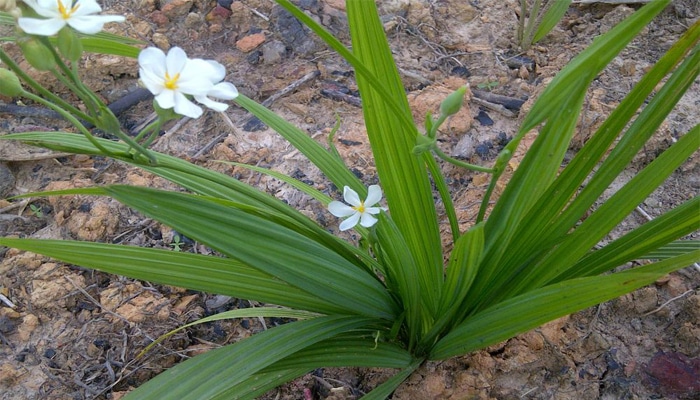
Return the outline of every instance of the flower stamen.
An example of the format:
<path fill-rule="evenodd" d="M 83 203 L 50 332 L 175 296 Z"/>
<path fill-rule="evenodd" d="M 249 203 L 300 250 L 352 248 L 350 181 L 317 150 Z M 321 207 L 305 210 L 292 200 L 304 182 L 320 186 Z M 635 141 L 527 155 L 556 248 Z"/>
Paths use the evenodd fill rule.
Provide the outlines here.
<path fill-rule="evenodd" d="M 178 88 L 177 83 L 178 80 L 180 76 L 180 73 L 175 74 L 172 78 L 168 72 L 166 72 L 165 75 L 165 80 L 164 85 L 167 89 L 171 90 L 175 90 Z"/>
<path fill-rule="evenodd" d="M 80 6 L 79 2 L 78 2 L 69 10 L 66 9 L 61 0 L 57 0 L 58 10 L 64 20 L 68 20 L 72 15 L 74 13 L 75 13 Z"/>
<path fill-rule="evenodd" d="M 364 201 L 361 201 L 359 205 L 357 206 L 353 206 L 352 208 L 356 211 L 360 213 L 364 213 L 365 211 L 365 206 Z"/>

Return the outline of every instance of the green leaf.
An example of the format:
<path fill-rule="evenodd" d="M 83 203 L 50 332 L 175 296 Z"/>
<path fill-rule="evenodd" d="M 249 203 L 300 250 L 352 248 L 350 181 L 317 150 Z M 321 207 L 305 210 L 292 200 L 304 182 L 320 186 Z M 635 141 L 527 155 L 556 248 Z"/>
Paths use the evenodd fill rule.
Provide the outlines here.
<path fill-rule="evenodd" d="M 538 99 L 524 121 L 518 133 L 505 149 L 513 154 L 523 135 L 536 126 L 546 121 L 537 138 L 518 167 L 492 211 L 485 226 L 485 264 L 481 267 L 469 297 L 470 308 L 486 308 L 493 293 L 498 293 L 510 279 L 512 267 L 501 262 L 509 254 L 514 241 L 520 240 L 511 227 L 525 225 L 524 219 L 529 211 L 541 198 L 558 174 L 575 127 L 588 86 L 595 77 L 649 21 L 668 4 L 669 0 L 660 0 L 646 5 L 605 34 L 595 39 L 593 43 L 566 66 L 554 79 Z"/>
<path fill-rule="evenodd" d="M 236 386 L 245 382 L 247 388 L 250 384 L 249 379 L 256 373 L 293 353 L 345 332 L 365 326 L 373 321 L 367 318 L 343 316 L 328 316 L 293 322 L 259 333 L 241 341 L 197 356 L 173 367 L 157 376 L 127 395 L 126 399 L 137 399 L 141 400 L 154 399 L 160 400 L 171 399 L 183 400 L 188 399 L 231 399 L 237 396 Z"/>
<path fill-rule="evenodd" d="M 427 305 L 435 312 L 438 304 L 443 276 L 442 250 L 436 212 L 430 182 L 423 162 L 412 153 L 418 131 L 413 123 L 409 132 L 398 116 L 392 113 L 385 97 L 378 92 L 376 86 L 362 75 L 358 75 L 357 80 L 362 98 L 364 118 L 378 173 L 393 220 L 401 231 L 411 252 L 419 267 L 420 283 L 425 286 L 421 288 L 421 295 L 425 297 Z M 403 86 L 392 58 L 374 2 L 358 0 L 349 0 L 346 4 L 353 46 L 353 52 L 374 75 L 382 77 L 385 86 L 392 98 L 399 102 L 400 111 L 409 119 L 411 115 Z M 428 154 L 424 159 L 431 158 Z"/>
<path fill-rule="evenodd" d="M 544 323 L 630 292 L 653 282 L 663 275 L 682 268 L 700 259 L 700 249 L 693 252 L 615 274 L 578 278 L 543 287 L 509 299 L 469 317 L 436 344 L 430 356 L 430 360 L 440 360 L 470 352 L 499 342 L 536 327 Z"/>
<path fill-rule="evenodd" d="M 252 300 L 323 313 L 338 313 L 344 310 L 320 298 L 289 285 L 270 275 L 231 259 L 165 250 L 140 248 L 128 246 L 61 240 L 45 240 L 0 238 L 0 245 L 16 248 L 41 254 L 69 263 L 129 277 L 169 285 Z"/>
<path fill-rule="evenodd" d="M 109 151 L 115 159 L 131 164 L 176 183 L 187 189 L 200 194 L 253 206 L 286 216 L 297 231 L 329 248 L 333 249 L 349 261 L 362 268 L 369 268 L 359 260 L 370 260 L 367 255 L 336 236 L 330 234 L 300 212 L 287 204 L 263 192 L 224 174 L 206 169 L 178 158 L 151 151 L 157 162 L 157 167 L 134 160 L 129 154 L 127 145 L 104 139 L 96 138 L 100 145 Z M 61 132 L 27 132 L 15 134 L 0 135 L 0 140 L 19 140 L 29 144 L 44 147 L 58 151 L 82 154 L 105 155 L 93 147 L 89 141 L 80 135 Z"/>
<path fill-rule="evenodd" d="M 396 311 L 394 303 L 379 280 L 332 251 L 290 229 L 260 217 L 234 205 L 225 206 L 204 197 L 137 187 L 121 186 L 110 186 L 102 189 L 103 193 L 175 229 L 179 232 L 245 264 L 270 274 L 290 284 L 324 299 L 353 313 L 392 320 Z"/>
<path fill-rule="evenodd" d="M 684 90 L 678 82 L 693 82 L 692 62 L 686 62 L 685 67 L 676 72 L 665 88 L 654 97 L 609 156 L 605 164 L 592 179 L 587 179 L 622 130 L 628 126 L 630 120 L 637 115 L 638 109 L 656 88 L 659 82 L 677 65 L 700 38 L 700 24 L 696 24 L 660 59 L 624 99 L 578 153 L 523 219 L 523 223 L 515 229 L 514 240 L 509 246 L 509 251 L 501 261 L 500 266 L 505 271 L 510 271 L 511 279 L 521 273 L 519 267 L 535 258 L 573 229 L 594 204 L 603 192 L 625 167 L 650 135 L 673 107 Z M 517 279 L 522 281 L 524 276 L 520 275 Z"/>
<path fill-rule="evenodd" d="M 366 189 L 356 176 L 344 165 L 342 161 L 335 157 L 318 143 L 308 136 L 307 134 L 263 106 L 240 94 L 234 101 L 257 117 L 263 122 L 282 136 L 303 154 L 327 176 L 337 187 L 341 188 L 346 185 L 352 188 L 362 195 L 366 195 Z"/>
<path fill-rule="evenodd" d="M 569 7 L 571 0 L 549 0 L 549 6 L 542 17 L 539 25 L 532 39 L 532 43 L 536 43 L 540 40 L 556 26 L 565 14 Z M 530 18 L 535 18 L 535 16 L 530 16 Z"/>
<path fill-rule="evenodd" d="M 423 360 L 416 360 L 410 365 L 374 389 L 369 393 L 362 397 L 363 400 L 383 400 L 387 398 L 422 364 Z"/>
<path fill-rule="evenodd" d="M 693 251 L 700 250 L 700 240 L 678 240 L 673 242 L 672 242 L 665 245 L 640 257 L 640 259 L 654 259 L 661 260 L 681 255 Z"/>

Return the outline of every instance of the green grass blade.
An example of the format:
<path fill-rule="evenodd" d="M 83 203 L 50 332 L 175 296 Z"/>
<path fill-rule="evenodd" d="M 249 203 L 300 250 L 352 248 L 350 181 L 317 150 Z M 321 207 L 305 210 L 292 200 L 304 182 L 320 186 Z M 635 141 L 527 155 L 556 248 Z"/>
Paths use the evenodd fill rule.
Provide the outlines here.
<path fill-rule="evenodd" d="M 439 341 L 433 349 L 430 359 L 439 360 L 467 353 L 499 342 L 536 327 L 546 322 L 622 295 L 649 284 L 666 274 L 687 266 L 700 259 L 700 249 L 693 252 L 615 274 L 573 279 L 548 286 L 517 296 L 482 311 L 468 318 L 460 325 Z"/>
<path fill-rule="evenodd" d="M 343 309 L 281 281 L 268 274 L 247 266 L 238 261 L 231 259 L 154 249 L 147 249 L 130 246 L 71 241 L 0 238 L 0 245 L 16 248 L 45 255 L 67 263 L 83 266 L 110 273 L 158 283 L 263 302 L 328 314 L 341 312 Z"/>
<path fill-rule="evenodd" d="M 443 276 L 442 251 L 435 207 L 428 175 L 423 162 L 412 153 L 418 133 L 414 124 L 409 132 L 391 111 L 386 100 L 364 76 L 358 75 L 357 80 L 363 102 L 363 111 L 368 134 L 381 184 L 389 206 L 392 218 L 402 233 L 419 269 L 421 284 L 428 285 L 421 290 L 433 312 L 437 309 Z M 374 75 L 382 77 L 387 89 L 395 100 L 400 102 L 401 111 L 407 116 L 411 115 L 403 86 L 392 58 L 374 2 L 359 0 L 350 0 L 346 3 L 354 53 Z"/>
<path fill-rule="evenodd" d="M 175 399 L 179 400 L 192 399 L 230 399 L 236 396 L 235 386 L 244 382 L 256 373 L 293 353 L 340 334 L 368 325 L 373 320 L 360 317 L 336 316 L 328 316 L 289 323 L 257 334 L 234 344 L 213 350 L 188 360 L 162 373 L 127 395 L 126 399 L 153 400 Z"/>
<path fill-rule="evenodd" d="M 571 0 L 548 0 L 551 4 L 542 17 L 539 25 L 532 39 L 532 43 L 536 43 L 540 40 L 556 26 L 563 17 L 568 9 L 571 2 Z M 536 16 L 531 16 L 531 18 L 536 18 Z"/>
<path fill-rule="evenodd" d="M 371 275 L 332 251 L 290 229 L 234 206 L 227 206 L 203 197 L 131 186 L 110 186 L 102 189 L 105 194 L 175 229 L 179 232 L 247 265 L 261 270 L 307 292 L 312 293 L 350 312 L 368 316 L 389 319 L 394 319 L 395 306 L 381 282 Z"/>

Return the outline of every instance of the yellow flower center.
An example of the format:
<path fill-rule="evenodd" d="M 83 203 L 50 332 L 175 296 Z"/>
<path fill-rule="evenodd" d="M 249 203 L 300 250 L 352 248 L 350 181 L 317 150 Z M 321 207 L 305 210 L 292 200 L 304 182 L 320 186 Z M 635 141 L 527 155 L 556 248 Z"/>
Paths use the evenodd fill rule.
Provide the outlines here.
<path fill-rule="evenodd" d="M 165 81 L 164 86 L 168 89 L 173 90 L 177 89 L 177 82 L 180 76 L 179 72 L 172 77 L 171 77 L 169 73 L 167 71 L 165 74 Z"/>
<path fill-rule="evenodd" d="M 365 206 L 363 200 L 362 202 L 361 200 L 360 205 L 351 207 L 356 211 L 360 213 L 364 213 L 365 211 Z"/>
<path fill-rule="evenodd" d="M 63 0 L 57 0 L 58 10 L 62 16 L 63 19 L 65 20 L 69 19 L 74 12 L 78 9 L 80 5 L 78 1 L 70 10 L 66 9 L 62 1 Z"/>

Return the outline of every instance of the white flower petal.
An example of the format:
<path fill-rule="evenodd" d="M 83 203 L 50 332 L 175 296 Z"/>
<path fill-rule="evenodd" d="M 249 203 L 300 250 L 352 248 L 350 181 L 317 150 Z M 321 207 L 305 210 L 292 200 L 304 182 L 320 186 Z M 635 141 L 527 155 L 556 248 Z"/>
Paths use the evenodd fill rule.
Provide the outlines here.
<path fill-rule="evenodd" d="M 177 90 L 186 94 L 198 96 L 206 96 L 213 87 L 213 85 L 205 75 L 187 75 L 182 72 L 177 82 Z"/>
<path fill-rule="evenodd" d="M 228 82 L 222 82 L 215 85 L 206 95 L 219 99 L 226 100 L 232 100 L 238 97 L 239 93 L 236 87 L 232 84 Z"/>
<path fill-rule="evenodd" d="M 163 82 L 162 78 L 151 70 L 146 68 L 139 68 L 139 74 L 142 83 L 150 92 L 156 96 L 165 90 L 164 82 Z"/>
<path fill-rule="evenodd" d="M 355 213 L 347 219 L 342 222 L 339 227 L 340 231 L 345 231 L 354 227 L 358 222 L 360 218 L 360 213 Z"/>
<path fill-rule="evenodd" d="M 343 195 L 345 202 L 351 205 L 356 207 L 361 205 L 362 203 L 357 192 L 352 189 L 348 186 L 344 186 L 344 190 Z"/>
<path fill-rule="evenodd" d="M 99 32 L 103 29 L 105 23 L 112 22 L 119 22 L 124 21 L 124 17 L 118 16 L 73 16 L 67 20 L 68 25 L 80 32 L 86 34 L 95 34 Z"/>
<path fill-rule="evenodd" d="M 374 224 L 379 220 L 370 214 L 365 212 L 366 213 L 362 213 L 360 223 L 361 226 L 366 227 L 370 227 L 374 225 Z"/>
<path fill-rule="evenodd" d="M 331 201 L 328 205 L 329 212 L 333 215 L 340 218 L 347 217 L 358 212 L 351 207 L 341 202 L 337 201 Z"/>
<path fill-rule="evenodd" d="M 164 109 L 169 109 L 175 107 L 175 92 L 171 90 L 162 90 L 159 94 L 154 97 L 159 106 Z"/>
<path fill-rule="evenodd" d="M 175 91 L 174 96 L 175 103 L 174 110 L 177 113 L 194 119 L 199 118 L 203 114 L 203 110 L 198 106 L 185 97 L 182 93 Z"/>
<path fill-rule="evenodd" d="M 225 111 L 228 107 L 228 105 L 224 103 L 214 101 L 205 96 L 194 96 L 196 101 L 208 107 L 209 108 L 219 112 L 221 112 Z"/>
<path fill-rule="evenodd" d="M 62 19 L 57 18 L 51 19 L 19 18 L 18 23 L 19 27 L 25 32 L 32 35 L 49 36 L 55 35 L 59 31 L 66 25 L 66 22 Z"/>
<path fill-rule="evenodd" d="M 57 4 L 55 0 L 39 0 L 38 4 L 37 1 L 33 0 L 24 0 L 24 3 L 33 9 L 40 16 L 52 18 L 61 16 L 58 10 Z"/>
<path fill-rule="evenodd" d="M 369 208 L 365 208 L 365 213 L 372 214 L 378 214 L 384 209 L 381 207 L 367 207 Z"/>
<path fill-rule="evenodd" d="M 377 203 L 381 200 L 382 196 L 382 192 L 381 188 L 377 185 L 372 185 L 368 187 L 368 195 L 365 201 L 365 205 L 366 207 L 370 207 Z"/>
<path fill-rule="evenodd" d="M 80 0 L 74 4 L 78 6 L 78 7 L 72 15 L 77 16 L 83 16 L 91 14 L 95 14 L 101 12 L 102 10 L 101 6 L 94 0 Z M 65 7 L 69 10 L 73 7 L 72 2 L 72 0 L 63 1 Z"/>
<path fill-rule="evenodd" d="M 188 61 L 185 51 L 178 47 L 174 47 L 169 50 L 165 60 L 166 69 L 168 73 L 172 76 L 182 73 Z"/>
<path fill-rule="evenodd" d="M 165 72 L 165 59 L 166 57 L 164 52 L 158 48 L 154 47 L 148 47 L 140 52 L 138 58 L 138 62 L 141 67 L 148 66 L 159 66 L 162 71 Z"/>

